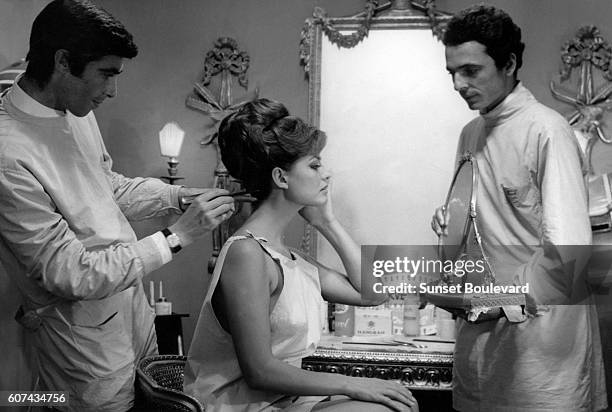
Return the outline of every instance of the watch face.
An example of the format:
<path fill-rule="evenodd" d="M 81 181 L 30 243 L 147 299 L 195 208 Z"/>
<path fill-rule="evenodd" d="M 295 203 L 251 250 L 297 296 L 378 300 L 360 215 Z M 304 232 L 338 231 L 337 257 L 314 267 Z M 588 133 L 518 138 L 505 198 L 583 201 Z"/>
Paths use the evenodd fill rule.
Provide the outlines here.
<path fill-rule="evenodd" d="M 176 234 L 172 234 L 168 236 L 167 237 L 168 245 L 172 248 L 179 246 L 181 246 L 180 240 L 178 236 Z"/>

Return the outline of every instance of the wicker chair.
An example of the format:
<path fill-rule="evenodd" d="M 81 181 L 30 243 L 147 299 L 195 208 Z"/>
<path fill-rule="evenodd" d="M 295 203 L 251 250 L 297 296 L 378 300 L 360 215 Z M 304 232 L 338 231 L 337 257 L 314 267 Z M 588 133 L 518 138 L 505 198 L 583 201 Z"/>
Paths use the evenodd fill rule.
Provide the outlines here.
<path fill-rule="evenodd" d="M 137 370 L 136 389 L 139 407 L 148 411 L 162 411 L 203 412 L 206 410 L 201 403 L 193 397 L 183 393 L 183 386 L 184 368 L 186 361 L 186 356 L 170 355 L 158 355 L 144 358 L 139 362 Z"/>

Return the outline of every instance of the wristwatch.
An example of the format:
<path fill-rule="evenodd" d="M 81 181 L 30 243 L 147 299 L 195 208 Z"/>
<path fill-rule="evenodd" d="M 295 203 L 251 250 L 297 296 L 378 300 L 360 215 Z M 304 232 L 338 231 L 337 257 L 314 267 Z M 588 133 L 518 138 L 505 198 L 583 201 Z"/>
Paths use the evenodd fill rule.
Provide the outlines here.
<path fill-rule="evenodd" d="M 178 235 L 174 233 L 173 233 L 167 228 L 165 228 L 161 230 L 161 232 L 166 238 L 169 247 L 172 253 L 175 254 L 179 252 L 182 248 L 181 241 Z"/>

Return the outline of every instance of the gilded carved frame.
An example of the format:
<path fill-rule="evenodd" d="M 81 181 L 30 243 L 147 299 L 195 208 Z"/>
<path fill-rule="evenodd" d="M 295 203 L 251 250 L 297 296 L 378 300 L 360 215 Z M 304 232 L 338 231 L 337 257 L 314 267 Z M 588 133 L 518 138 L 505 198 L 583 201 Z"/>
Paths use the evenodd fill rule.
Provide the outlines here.
<path fill-rule="evenodd" d="M 368 42 L 367 34 L 369 30 L 424 30 L 431 31 L 432 36 L 440 39 L 445 23 L 451 18 L 450 14 L 436 11 L 432 1 L 426 1 L 421 3 L 397 0 L 374 9 L 367 5 L 365 11 L 356 15 L 348 17 L 328 17 L 322 9 L 316 8 L 312 18 L 306 20 L 302 33 L 302 38 L 300 46 L 300 56 L 308 81 L 308 121 L 317 127 L 321 127 L 321 94 L 322 44 L 325 35 L 329 38 L 331 42 L 341 47 L 358 47 L 360 42 Z M 317 237 L 316 232 L 310 225 L 305 225 L 300 248 L 313 256 L 317 256 Z M 330 33 L 330 26 L 338 32 L 353 32 L 352 36 L 344 35 L 345 39 L 339 38 L 338 33 Z M 450 81 L 447 88 L 452 89 Z M 458 138 L 458 129 L 454 137 Z M 342 44 L 343 39 L 346 44 Z"/>

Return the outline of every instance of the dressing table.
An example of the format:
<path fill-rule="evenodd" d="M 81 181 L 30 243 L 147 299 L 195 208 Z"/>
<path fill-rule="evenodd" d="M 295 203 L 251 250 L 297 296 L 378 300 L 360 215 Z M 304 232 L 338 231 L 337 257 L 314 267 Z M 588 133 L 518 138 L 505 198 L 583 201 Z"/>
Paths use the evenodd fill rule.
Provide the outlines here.
<path fill-rule="evenodd" d="M 322 337 L 316 352 L 302 361 L 302 368 L 311 371 L 343 374 L 349 376 L 398 380 L 412 391 L 419 402 L 420 410 L 452 411 L 452 372 L 454 343 L 437 342 L 435 337 L 416 337 L 417 340 L 401 337 L 401 344 L 390 338 L 343 337 L 326 335 Z"/>
<path fill-rule="evenodd" d="M 442 391 L 447 391 L 451 390 L 453 354 L 454 343 L 437 342 L 433 336 L 431 341 L 408 339 L 401 339 L 407 343 L 398 343 L 391 338 L 375 338 L 324 336 L 314 354 L 304 359 L 302 365 L 303 369 L 320 372 L 338 373 L 351 376 L 399 380 L 410 389 Z"/>

